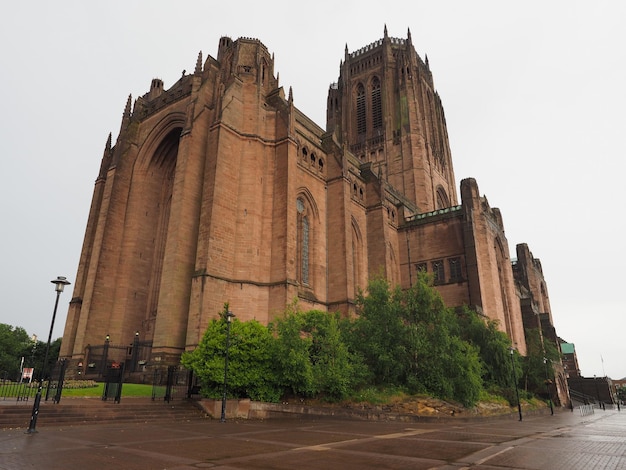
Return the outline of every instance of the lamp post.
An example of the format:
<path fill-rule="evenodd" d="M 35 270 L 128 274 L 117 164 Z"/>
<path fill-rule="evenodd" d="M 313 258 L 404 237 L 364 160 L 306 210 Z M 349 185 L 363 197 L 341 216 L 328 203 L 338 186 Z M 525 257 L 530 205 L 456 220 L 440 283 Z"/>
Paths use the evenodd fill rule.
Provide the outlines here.
<path fill-rule="evenodd" d="M 510 353 L 512 368 L 513 382 L 513 386 L 514 384 L 516 394 L 518 411 L 519 415 L 519 421 L 522 421 L 522 415 L 521 404 L 519 396 L 519 393 L 515 371 L 514 356 L 513 358 L 515 348 L 511 347 L 509 349 Z"/>
<path fill-rule="evenodd" d="M 598 405 L 599 410 L 600 408 L 604 409 L 603 405 L 600 399 L 600 395 L 598 385 L 597 378 L 595 374 L 594 375 L 594 382 Z"/>
<path fill-rule="evenodd" d="M 103 351 L 101 369 L 101 376 L 105 376 L 107 371 L 108 353 L 110 340 L 110 336 L 108 333 L 105 337 L 105 339 L 103 347 Z"/>
<path fill-rule="evenodd" d="M 28 434 L 37 432 L 36 427 L 37 419 L 38 417 L 43 385 L 43 381 L 45 377 L 45 371 L 48 359 L 49 351 L 59 300 L 60 295 L 63 291 L 65 286 L 71 284 L 65 277 L 59 276 L 50 282 L 55 284 L 56 297 L 50 329 L 44 356 L 44 360 L 42 366 L 39 376 L 39 380 L 38 387 L 33 406 L 29 427 L 26 432 Z"/>
<path fill-rule="evenodd" d="M 136 372 L 136 369 L 138 357 L 139 337 L 139 331 L 135 332 L 134 340 L 132 345 L 131 366 L 131 372 Z"/>
<path fill-rule="evenodd" d="M 548 375 L 548 368 L 547 364 L 548 360 L 545 356 L 543 359 L 545 371 L 545 383 L 551 414 L 552 416 L 554 413 L 553 404 L 551 398 L 551 393 L 549 387 L 549 385 L 551 382 Z"/>
<path fill-rule="evenodd" d="M 230 343 L 230 327 L 232 318 L 236 316 L 229 310 L 226 314 L 227 329 L 226 338 L 226 346 L 224 366 L 224 374 L 223 391 L 221 411 L 221 422 L 225 422 L 226 420 L 225 414 L 226 410 L 227 378 L 228 366 L 229 351 Z"/>

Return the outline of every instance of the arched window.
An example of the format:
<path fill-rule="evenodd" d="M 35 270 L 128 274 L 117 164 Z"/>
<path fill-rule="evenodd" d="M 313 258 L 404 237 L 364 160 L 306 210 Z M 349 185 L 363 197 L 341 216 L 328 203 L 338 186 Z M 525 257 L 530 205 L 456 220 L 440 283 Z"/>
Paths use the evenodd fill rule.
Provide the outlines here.
<path fill-rule="evenodd" d="M 363 250 L 361 233 L 356 220 L 352 219 L 352 264 L 353 270 L 352 274 L 353 280 L 353 290 L 352 294 L 356 299 L 359 292 L 359 288 L 365 287 L 361 285 L 361 281 L 363 266 Z"/>
<path fill-rule="evenodd" d="M 436 208 L 434 209 L 441 209 L 445 208 L 450 207 L 450 203 L 446 193 L 444 189 L 440 186 L 439 186 L 436 191 Z"/>
<path fill-rule="evenodd" d="M 298 198 L 297 201 L 298 223 L 298 243 L 299 279 L 302 285 L 309 285 L 309 252 L 310 228 L 309 219 L 306 212 L 304 202 L 302 198 Z"/>
<path fill-rule="evenodd" d="M 302 258 L 301 273 L 302 283 L 308 286 L 309 282 L 309 223 L 308 219 L 305 215 L 302 219 L 302 247 L 301 254 Z"/>
<path fill-rule="evenodd" d="M 382 110 L 381 87 L 379 77 L 375 77 L 372 83 L 371 101 L 372 111 L 372 125 L 374 130 L 382 129 L 383 125 L 382 116 Z"/>
<path fill-rule="evenodd" d="M 366 102 L 365 89 L 363 85 L 359 84 L 357 88 L 356 108 L 357 130 L 357 134 L 361 135 L 366 133 Z"/>

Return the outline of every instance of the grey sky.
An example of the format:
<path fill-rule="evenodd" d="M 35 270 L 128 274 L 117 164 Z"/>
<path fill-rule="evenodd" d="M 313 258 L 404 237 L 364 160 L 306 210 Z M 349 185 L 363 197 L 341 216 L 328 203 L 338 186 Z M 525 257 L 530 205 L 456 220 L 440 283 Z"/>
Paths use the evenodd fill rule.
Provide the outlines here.
<path fill-rule="evenodd" d="M 381 38 L 386 23 L 390 36 L 404 38 L 410 28 L 415 48 L 423 58 L 426 53 L 445 109 L 457 184 L 465 177 L 474 177 L 492 207 L 501 208 L 512 257 L 517 243 L 526 243 L 542 263 L 558 335 L 575 344 L 583 375 L 626 376 L 623 280 L 624 186 L 622 179 L 626 99 L 626 1 L 479 1 L 452 0 L 394 2 L 386 12 L 381 3 L 368 0 L 333 2 L 324 0 L 300 6 L 288 1 L 265 2 L 149 1 L 59 1 L 12 2 L 3 8 L 0 31 L 1 72 L 0 205 L 0 281 L 3 286 L 0 322 L 23 327 L 43 340 L 47 339 L 54 302 L 52 279 L 61 274 L 74 281 L 95 179 L 109 131 L 116 139 L 126 98 L 147 93 L 152 78 L 162 78 L 167 89 L 186 71 L 193 72 L 198 52 L 215 57 L 220 36 L 259 38 L 275 56 L 276 68 L 286 92 L 293 86 L 294 104 L 324 128 L 328 84 L 337 80 L 346 45 L 351 52 Z M 61 336 L 73 285 L 61 297 L 53 338 Z"/>

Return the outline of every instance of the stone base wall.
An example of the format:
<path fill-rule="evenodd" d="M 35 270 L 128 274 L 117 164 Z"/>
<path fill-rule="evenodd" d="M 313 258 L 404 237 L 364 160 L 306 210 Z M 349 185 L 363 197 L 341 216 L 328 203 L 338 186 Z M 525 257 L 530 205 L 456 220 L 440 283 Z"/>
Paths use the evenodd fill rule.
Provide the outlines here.
<path fill-rule="evenodd" d="M 411 415 L 389 412 L 378 406 L 360 408 L 338 407 L 321 407 L 276 403 L 269 403 L 253 401 L 246 399 L 240 400 L 227 400 L 225 414 L 226 419 L 266 419 L 277 418 L 284 419 L 288 418 L 301 419 L 309 418 L 316 419 L 322 418 L 357 419 L 375 421 L 431 422 L 438 422 L 442 420 L 452 420 L 460 422 L 465 422 L 478 419 L 484 421 L 507 419 L 518 419 L 518 411 L 512 408 L 510 412 L 494 415 L 479 415 L 433 416 Z M 221 419 L 222 400 L 202 399 L 197 402 L 199 407 L 211 418 Z M 524 410 L 524 416 L 547 414 L 550 410 L 546 407 L 538 410 Z"/>

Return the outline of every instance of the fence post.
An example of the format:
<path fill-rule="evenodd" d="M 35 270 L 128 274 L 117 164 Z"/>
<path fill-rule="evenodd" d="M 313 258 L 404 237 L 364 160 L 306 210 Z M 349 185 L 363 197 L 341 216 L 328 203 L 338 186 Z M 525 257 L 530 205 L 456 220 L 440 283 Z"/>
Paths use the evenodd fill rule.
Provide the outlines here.
<path fill-rule="evenodd" d="M 64 358 L 61 361 L 61 366 L 58 379 L 56 392 L 53 398 L 53 403 L 59 403 L 61 398 L 64 382 L 64 377 L 66 372 L 67 362 Z"/>

